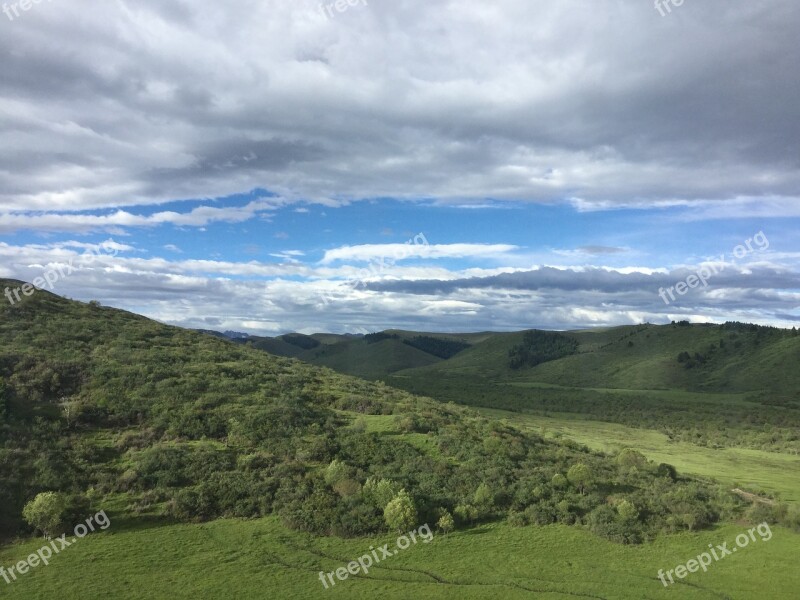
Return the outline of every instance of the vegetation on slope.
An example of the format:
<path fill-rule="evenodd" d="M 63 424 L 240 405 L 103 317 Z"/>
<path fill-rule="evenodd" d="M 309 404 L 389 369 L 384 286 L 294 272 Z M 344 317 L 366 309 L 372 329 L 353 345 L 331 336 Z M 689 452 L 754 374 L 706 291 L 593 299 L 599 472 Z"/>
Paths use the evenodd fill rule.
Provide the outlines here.
<path fill-rule="evenodd" d="M 451 514 L 460 526 L 505 517 L 514 524 L 579 523 L 615 541 L 640 542 L 661 532 L 702 528 L 740 509 L 743 501 L 706 485 L 679 478 L 669 466 L 650 463 L 631 452 L 613 459 L 575 444 L 554 442 L 478 416 L 461 408 L 411 396 L 378 383 L 368 383 L 195 332 L 168 327 L 122 311 L 72 302 L 41 291 L 17 305 L 0 307 L 0 466 L 0 530 L 8 536 L 24 528 L 19 518 L 23 504 L 45 490 L 80 496 L 96 504 L 114 500 L 127 514 L 153 513 L 185 520 L 205 520 L 223 516 L 254 517 L 277 513 L 290 527 L 319 534 L 349 536 L 405 528 L 392 514 L 411 515 L 410 520 L 433 523 Z M 389 511 L 388 504 L 411 503 L 408 511 Z"/>
<path fill-rule="evenodd" d="M 420 335 L 404 340 L 404 343 L 439 358 L 446 359 L 451 358 L 460 352 L 470 347 L 470 344 L 464 342 Z"/>
<path fill-rule="evenodd" d="M 540 364 L 575 354 L 579 345 L 576 339 L 560 333 L 533 330 L 525 332 L 522 342 L 509 350 L 509 366 L 513 369 L 519 369 L 525 367 L 534 367 Z"/>
<path fill-rule="evenodd" d="M 672 439 L 714 448 L 737 446 L 777 452 L 800 453 L 800 371 L 796 368 L 800 355 L 800 339 L 794 331 L 731 323 L 719 326 L 679 323 L 663 326 L 646 325 L 568 333 L 580 344 L 575 354 L 516 371 L 508 365 L 508 352 L 523 343 L 524 333 L 498 334 L 449 359 L 426 367 L 399 371 L 385 378 L 391 385 L 439 399 L 468 405 L 545 414 L 562 413 L 657 430 Z"/>

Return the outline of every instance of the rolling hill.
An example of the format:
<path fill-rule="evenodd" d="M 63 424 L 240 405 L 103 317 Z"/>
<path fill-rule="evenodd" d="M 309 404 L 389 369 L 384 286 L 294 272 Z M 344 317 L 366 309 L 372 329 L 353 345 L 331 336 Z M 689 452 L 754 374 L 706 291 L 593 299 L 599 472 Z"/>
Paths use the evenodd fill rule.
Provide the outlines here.
<path fill-rule="evenodd" d="M 376 342 L 362 336 L 341 336 L 326 334 L 303 336 L 320 343 L 311 348 L 304 348 L 285 342 L 285 336 L 274 338 L 250 338 L 240 342 L 276 354 L 291 357 L 369 379 L 386 379 L 395 374 L 401 378 L 414 377 L 468 375 L 494 381 L 502 380 L 537 383 L 577 388 L 660 390 L 731 393 L 771 393 L 776 399 L 796 400 L 800 384 L 800 339 L 796 331 L 735 323 L 722 325 L 675 323 L 668 325 L 643 325 L 565 332 L 560 334 L 578 343 L 577 353 L 528 368 L 511 368 L 508 354 L 522 342 L 525 332 L 448 334 L 391 330 L 372 335 L 381 337 Z M 414 347 L 412 341 L 421 338 L 464 345 L 450 356 L 432 353 L 424 347 Z"/>
<path fill-rule="evenodd" d="M 42 542 L 27 538 L 34 530 L 21 519 L 22 506 L 42 492 L 53 492 L 64 499 L 59 525 L 65 529 L 88 511 L 106 510 L 112 523 L 110 531 L 91 535 L 49 567 L 13 583 L 8 597 L 42 597 L 57 589 L 63 597 L 139 597 L 143 573 L 158 568 L 170 573 L 151 589 L 160 597 L 202 597 L 209 590 L 257 598 L 267 584 L 278 586 L 283 597 L 305 598 L 320 593 L 317 571 L 335 569 L 364 549 L 424 523 L 438 532 L 430 550 L 419 549 L 331 591 L 331 595 L 405 597 L 411 587 L 431 597 L 495 597 L 500 589 L 520 598 L 538 594 L 548 597 L 637 597 L 629 591 L 646 584 L 652 597 L 666 597 L 653 573 L 662 566 L 664 550 L 683 558 L 690 549 L 738 532 L 742 522 L 778 521 L 796 527 L 798 518 L 782 505 L 749 501 L 710 481 L 690 478 L 629 448 L 606 453 L 545 434 L 522 422 L 436 401 L 263 351 L 247 343 L 165 325 L 121 310 L 66 300 L 42 290 L 14 306 L 0 305 L 0 539 L 20 538 L 0 546 L 0 564 L 16 564 Z M 368 339 L 283 335 L 275 347 L 328 352 L 380 363 L 380 368 L 403 366 L 394 353 L 405 352 L 409 362 L 428 365 L 401 372 L 427 371 L 448 382 L 460 378 L 462 394 L 471 395 L 470 365 L 498 374 L 504 350 L 524 339 L 524 334 L 441 336 L 411 332 L 389 332 Z M 765 566 L 762 553 L 742 562 L 775 582 L 772 589 L 783 594 L 797 578 L 781 577 L 780 557 L 796 545 L 791 530 L 775 526 L 774 563 Z M 751 594 L 746 579 L 734 576 L 711 581 L 714 591 Z M 598 581 L 596 549 L 627 566 Z M 81 572 L 99 561 L 116 577 L 63 579 L 64 572 Z M 608 332 L 581 344 L 602 352 L 618 333 Z M 515 562 L 496 561 L 507 549 L 513 539 Z M 523 574 L 531 559 L 546 577 Z M 630 544 L 644 544 L 639 553 L 625 549 Z M 528 558 L 529 547 L 548 550 Z M 197 568 L 215 575 L 198 579 Z M 686 587 L 698 599 L 707 593 Z M 445 364 L 456 369 L 442 378 Z"/>
<path fill-rule="evenodd" d="M 580 523 L 618 541 L 642 541 L 662 530 L 680 530 L 667 501 L 673 492 L 690 498 L 680 510 L 696 512 L 691 524 L 711 523 L 720 512 L 715 495 L 696 482 L 680 480 L 671 468 L 640 460 L 637 475 L 620 480 L 615 459 L 576 445 L 549 440 L 482 417 L 470 411 L 282 357 L 202 333 L 167 326 L 124 311 L 66 300 L 42 290 L 18 304 L 0 306 L 0 462 L 2 469 L 0 532 L 9 535 L 25 529 L 20 517 L 23 505 L 42 491 L 57 491 L 74 510 L 96 502 L 119 507 L 124 517 L 145 513 L 185 521 L 278 514 L 289 527 L 318 534 L 349 536 L 385 531 L 392 521 L 383 512 L 391 500 L 411 505 L 408 521 L 435 521 L 451 514 L 461 526 L 511 515 L 518 521 Z M 621 523 L 604 509 L 609 494 L 621 501 L 634 493 L 651 507 L 641 521 Z M 359 341 L 376 348 L 388 341 L 403 343 L 389 335 Z M 416 344 L 430 344 L 437 352 L 448 347 L 423 336 L 411 336 Z M 283 337 L 284 344 L 314 346 L 308 337 Z M 550 498 L 544 505 L 531 495 L 536 487 Z M 404 343 L 412 357 L 421 350 Z M 569 482 L 563 474 L 583 471 Z M 556 502 L 572 498 L 556 510 Z"/>
<path fill-rule="evenodd" d="M 784 330 L 739 323 L 719 325 L 682 322 L 658 326 L 649 324 L 564 332 L 487 332 L 471 334 L 441 334 L 391 330 L 365 336 L 310 336 L 320 342 L 319 346 L 292 355 L 302 360 L 372 380 L 381 380 L 397 388 L 445 402 L 547 415 L 562 414 L 655 430 L 675 440 L 713 448 L 738 447 L 800 454 L 800 338 L 795 330 Z M 452 353 L 437 352 L 439 344 L 454 344 Z"/>

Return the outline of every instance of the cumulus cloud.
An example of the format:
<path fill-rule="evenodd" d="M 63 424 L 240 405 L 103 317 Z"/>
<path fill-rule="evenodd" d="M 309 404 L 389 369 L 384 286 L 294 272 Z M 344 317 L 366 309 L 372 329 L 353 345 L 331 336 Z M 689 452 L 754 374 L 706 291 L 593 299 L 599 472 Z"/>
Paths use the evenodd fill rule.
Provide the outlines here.
<path fill-rule="evenodd" d="M 167 224 L 198 228 L 216 222 L 238 223 L 246 221 L 262 213 L 275 210 L 284 202 L 280 199 L 271 198 L 264 200 L 254 201 L 240 207 L 233 206 L 227 207 L 201 206 L 185 213 L 170 211 L 157 212 L 151 215 L 136 215 L 122 210 L 106 215 L 77 214 L 49 212 L 41 213 L 12 213 L 0 214 L 0 234 L 22 230 L 32 230 L 40 232 L 70 232 L 85 233 L 98 230 L 103 231 L 115 231 L 122 227 L 154 227 Z"/>
<path fill-rule="evenodd" d="M 424 236 L 420 235 L 414 238 L 415 243 L 397 244 L 373 244 L 353 246 L 346 246 L 326 251 L 322 260 L 322 264 L 328 264 L 337 261 L 350 261 L 365 262 L 386 259 L 400 260 L 410 258 L 442 259 L 449 258 L 499 258 L 519 248 L 515 245 L 503 244 L 431 244 L 423 243 Z"/>
<path fill-rule="evenodd" d="M 800 218 L 800 80 L 792 75 L 800 62 L 796 0 L 688 1 L 665 19 L 647 2 L 540 0 L 370 2 L 328 19 L 315 0 L 240 0 L 234 4 L 197 0 L 86 0 L 80 7 L 68 2 L 43 3 L 2 28 L 3 86 L 0 92 L 0 158 L 0 235 L 0 275 L 29 280 L 88 251 L 114 250 L 59 283 L 59 293 L 121 306 L 165 321 L 198 327 L 267 333 L 291 330 L 367 330 L 389 327 L 453 330 L 607 325 L 674 318 L 792 323 L 797 320 L 800 259 L 790 244 L 718 275 L 711 285 L 666 308 L 656 292 L 686 278 L 697 265 L 665 264 L 620 228 L 593 236 L 574 233 L 531 249 L 502 241 L 528 242 L 469 231 L 457 244 L 343 244 L 316 220 L 353 203 L 390 199 L 458 210 L 500 210 L 526 203 L 563 204 L 588 217 L 600 211 L 645 211 L 690 229 L 698 222 Z M 238 226 L 213 231 L 228 236 L 210 257 L 189 235 L 159 240 L 158 227 L 202 231 L 219 223 Z M 287 218 L 260 238 L 243 224 L 271 219 L 284 207 Z M 30 231 L 50 241 L 59 232 L 69 240 L 32 245 Z M 116 239 L 89 243 L 72 238 L 99 233 Z M 375 224 L 376 232 L 402 229 L 397 221 Z M 384 259 L 395 259 L 389 270 L 365 268 Z M 262 256 L 267 260 L 237 261 L 241 253 Z"/>
<path fill-rule="evenodd" d="M 564 329 L 686 319 L 699 322 L 736 320 L 790 326 L 796 324 L 800 302 L 800 273 L 796 254 L 768 254 L 737 265 L 730 264 L 709 281 L 709 287 L 695 289 L 666 306 L 658 290 L 675 285 L 697 271 L 702 264 L 661 269 L 591 266 L 542 266 L 530 269 L 493 268 L 452 270 L 436 265 L 396 266 L 363 279 L 362 263 L 311 266 L 292 259 L 302 257 L 297 251 L 284 251 L 276 263 L 252 261 L 245 263 L 216 260 L 170 260 L 158 257 L 143 258 L 136 248 L 107 240 L 104 244 L 61 243 L 15 246 L 0 242 L 0 276 L 30 281 L 52 268 L 72 262 L 79 268 L 58 282 L 54 292 L 83 300 L 96 299 L 168 322 L 189 327 L 242 330 L 260 334 L 325 331 L 363 332 L 389 328 L 454 331 L 518 329 L 537 327 Z M 103 253 L 89 265 L 80 262 L 83 251 L 114 247 L 115 252 Z"/>

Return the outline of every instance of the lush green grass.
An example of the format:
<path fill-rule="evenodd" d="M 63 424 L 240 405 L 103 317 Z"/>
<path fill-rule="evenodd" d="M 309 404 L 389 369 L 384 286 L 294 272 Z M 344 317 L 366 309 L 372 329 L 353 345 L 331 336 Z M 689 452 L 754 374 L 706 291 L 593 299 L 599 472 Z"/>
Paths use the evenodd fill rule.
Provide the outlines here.
<path fill-rule="evenodd" d="M 510 377 L 495 377 L 479 373 L 446 371 L 442 368 L 449 360 L 434 366 L 440 370 L 427 368 L 402 371 L 386 378 L 389 384 L 416 394 L 473 406 L 542 414 L 572 413 L 578 418 L 618 423 L 629 426 L 655 430 L 667 434 L 673 439 L 712 448 L 747 447 L 760 450 L 800 454 L 800 410 L 792 405 L 773 405 L 772 401 L 778 397 L 768 394 L 749 394 L 738 392 L 702 392 L 679 389 L 614 388 L 592 387 L 583 388 Z"/>
<path fill-rule="evenodd" d="M 82 600 L 89 598 L 138 599 L 142 598 L 259 599 L 362 598 L 531 599 L 599 598 L 640 600 L 644 598 L 792 600 L 800 584 L 798 535 L 775 526 L 772 540 L 752 542 L 749 546 L 668 589 L 657 579 L 658 569 L 673 569 L 706 550 L 709 544 L 732 543 L 745 528 L 734 524 L 702 533 L 671 536 L 641 547 L 615 545 L 578 529 L 562 526 L 513 528 L 499 523 L 435 538 L 430 544 L 418 543 L 386 560 L 364 576 L 352 577 L 325 591 L 317 576 L 320 570 L 329 572 L 387 542 L 394 548 L 395 536 L 351 539 L 315 538 L 284 529 L 274 517 L 251 521 L 222 520 L 200 525 L 170 525 L 130 528 L 112 518 L 112 526 L 106 533 L 89 536 L 56 556 L 48 567 L 40 566 L 9 586 L 1 581 L 3 596 L 10 599 L 55 598 Z M 43 540 L 32 540 L 0 550 L 0 564 L 8 566 L 40 548 Z"/>
<path fill-rule="evenodd" d="M 709 449 L 692 444 L 672 441 L 664 434 L 651 430 L 628 427 L 623 425 L 592 420 L 586 420 L 567 414 L 544 416 L 490 409 L 478 409 L 487 416 L 507 420 L 514 425 L 528 428 L 547 437 L 565 437 L 585 445 L 592 449 L 607 452 L 616 452 L 625 448 L 631 448 L 641 451 L 650 461 L 670 463 L 682 473 L 715 479 L 731 487 L 738 486 L 750 491 L 764 491 L 776 495 L 784 502 L 800 504 L 800 456 L 766 452 L 742 448 Z"/>

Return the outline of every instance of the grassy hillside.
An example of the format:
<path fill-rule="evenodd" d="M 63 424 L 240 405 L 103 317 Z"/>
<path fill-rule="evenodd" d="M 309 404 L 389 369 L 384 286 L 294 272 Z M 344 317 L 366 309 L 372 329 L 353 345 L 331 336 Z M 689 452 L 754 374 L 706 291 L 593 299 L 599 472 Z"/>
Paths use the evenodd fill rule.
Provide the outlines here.
<path fill-rule="evenodd" d="M 386 339 L 372 344 L 360 339 L 320 347 L 300 354 L 298 358 L 316 365 L 329 367 L 337 371 L 366 379 L 379 379 L 392 372 L 433 364 L 442 360 L 435 356 L 403 343 L 401 339 Z"/>
<path fill-rule="evenodd" d="M 524 333 L 496 334 L 449 360 L 423 370 L 444 374 L 469 373 L 492 379 L 514 379 L 580 388 L 711 391 L 716 392 L 760 392 L 768 390 L 777 395 L 795 399 L 800 388 L 800 371 L 794 367 L 800 363 L 800 337 L 793 331 L 734 324 L 723 326 L 674 324 L 662 326 L 646 325 L 564 333 L 578 342 L 578 353 L 529 368 L 512 369 L 509 362 L 509 353 L 522 342 Z M 683 353 L 689 354 L 689 360 L 680 362 L 679 357 Z"/>
<path fill-rule="evenodd" d="M 291 334 L 272 338 L 252 336 L 243 340 L 236 339 L 232 341 L 256 348 L 280 356 L 291 357 L 316 365 L 329 367 L 339 372 L 371 380 L 381 379 L 392 373 L 407 369 L 427 366 L 448 359 L 475 344 L 489 339 L 496 334 L 488 332 L 464 334 L 446 334 L 390 330 L 364 336 L 328 334 L 314 334 L 310 336 Z M 292 337 L 309 339 L 319 343 L 309 347 L 304 347 L 288 342 Z"/>
<path fill-rule="evenodd" d="M 652 538 L 660 533 L 708 526 L 724 515 L 740 514 L 747 506 L 716 488 L 678 478 L 668 466 L 639 461 L 635 472 L 615 459 L 572 444 L 561 444 L 481 417 L 466 410 L 418 398 L 378 383 L 369 383 L 196 332 L 165 326 L 123 311 L 68 301 L 41 290 L 20 304 L 0 308 L 0 431 L 2 472 L 0 533 L 25 531 L 20 516 L 22 505 L 43 491 L 58 491 L 72 507 L 111 502 L 128 515 L 149 514 L 189 521 L 276 514 L 295 530 L 352 537 L 399 527 L 396 522 L 437 521 L 445 516 L 461 527 L 508 517 L 521 524 L 562 522 L 581 525 L 611 539 L 632 544 Z M 625 502 L 643 507 L 633 520 L 609 507 Z M 372 427 L 383 416 L 381 428 Z"/>
<path fill-rule="evenodd" d="M 284 341 L 285 336 L 277 338 L 252 338 L 247 343 L 269 352 L 331 367 L 341 372 L 373 379 L 397 375 L 414 377 L 468 375 L 495 381 L 509 380 L 545 383 L 571 388 L 704 391 L 734 393 L 770 393 L 772 401 L 793 404 L 800 409 L 800 370 L 795 368 L 800 362 L 800 338 L 796 332 L 741 324 L 714 325 L 676 323 L 663 326 L 645 325 L 566 332 L 560 335 L 578 344 L 574 354 L 532 366 L 514 367 L 511 356 L 524 342 L 526 332 L 499 333 L 445 334 L 389 330 L 376 335 L 385 336 L 388 343 L 376 347 L 364 337 L 319 334 L 311 337 L 322 343 L 318 347 L 305 350 Z M 423 345 L 414 347 L 413 340 L 421 338 L 464 344 L 464 349 L 451 355 L 438 355 Z"/>
<path fill-rule="evenodd" d="M 659 431 L 673 441 L 683 441 L 712 448 L 743 447 L 800 454 L 800 369 L 800 339 L 796 332 L 736 324 L 722 326 L 677 324 L 662 326 L 649 325 L 563 333 L 578 344 L 575 353 L 530 367 L 512 368 L 511 357 L 524 342 L 525 333 L 497 334 L 450 359 L 424 367 L 395 372 L 384 378 L 391 385 L 443 401 L 540 414 L 565 413 Z"/>
<path fill-rule="evenodd" d="M 685 322 L 662 326 L 645 325 L 575 331 L 556 334 L 531 332 L 456 334 L 436 334 L 391 330 L 364 337 L 326 336 L 319 347 L 292 355 L 302 360 L 369 379 L 381 380 L 410 392 L 460 404 L 545 414 L 564 413 L 655 430 L 676 442 L 686 442 L 711 448 L 740 447 L 800 454 L 800 338 L 796 332 L 734 323 L 723 325 L 691 325 Z M 454 353 L 436 355 L 435 344 L 408 345 L 416 339 L 461 343 L 464 349 Z"/>
<path fill-rule="evenodd" d="M 22 539 L 0 548 L 0 565 L 12 565 L 43 544 L 20 518 L 23 505 L 41 492 L 54 491 L 66 500 L 59 527 L 65 530 L 87 511 L 106 510 L 113 524 L 108 531 L 88 536 L 47 567 L 37 569 L 2 590 L 11 598 L 43 597 L 57 591 L 61 597 L 140 597 L 143 588 L 155 597 L 262 597 L 266 588 L 288 598 L 316 597 L 321 593 L 351 597 L 407 597 L 410 590 L 432 598 L 549 597 L 634 598 L 646 585 L 648 598 L 668 597 L 655 573 L 685 561 L 711 543 L 735 536 L 748 523 L 779 519 L 791 525 L 798 518 L 781 507 L 745 499 L 712 482 L 687 479 L 669 465 L 625 448 L 608 454 L 547 434 L 528 422 L 514 423 L 347 376 L 204 334 L 163 325 L 123 311 L 74 302 L 40 291 L 16 306 L 0 306 L 0 535 Z M 317 572 L 336 569 L 366 552 L 425 522 L 437 533 L 433 543 L 416 545 L 369 573 L 323 591 Z M 798 583 L 785 566 L 794 560 L 795 534 L 777 527 L 774 539 L 741 555 L 741 567 L 757 571 L 779 599 Z M 717 573 L 679 586 L 683 597 L 749 596 L 757 591 L 752 578 L 721 562 Z M 413 354 L 421 351 L 390 335 L 362 341 L 385 368 L 393 343 Z M 419 339 L 419 344 L 439 353 L 448 346 Z M 312 345 L 305 337 L 290 337 L 287 345 Z M 458 360 L 468 349 L 445 361 L 438 358 L 433 366 Z M 505 387 L 533 385 L 517 377 Z M 469 393 L 470 379 L 461 375 L 461 389 Z M 475 345 L 498 342 L 490 335 Z"/>

